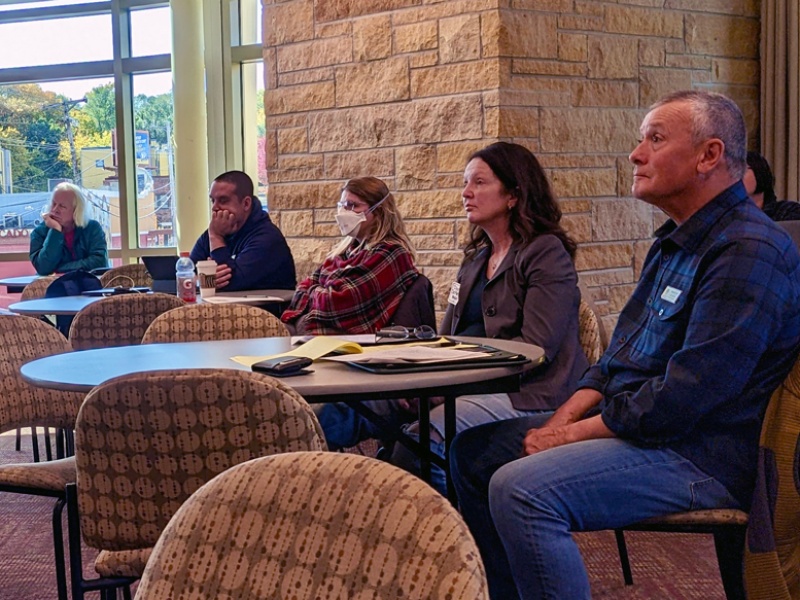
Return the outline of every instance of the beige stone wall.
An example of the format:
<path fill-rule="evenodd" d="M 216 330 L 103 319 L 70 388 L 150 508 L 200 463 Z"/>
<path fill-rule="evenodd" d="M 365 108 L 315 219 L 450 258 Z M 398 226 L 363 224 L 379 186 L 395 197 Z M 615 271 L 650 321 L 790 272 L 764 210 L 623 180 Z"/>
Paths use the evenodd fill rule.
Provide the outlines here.
<path fill-rule="evenodd" d="M 465 157 L 474 150 L 500 138 L 523 143 L 535 152 L 546 168 L 564 210 L 566 226 L 579 243 L 577 268 L 611 325 L 631 291 L 654 229 L 664 218 L 630 196 L 631 170 L 627 157 L 638 136 L 638 126 L 647 106 L 667 91 L 695 87 L 730 94 L 743 108 L 752 137 L 758 134 L 758 0 L 285 0 L 265 0 L 264 26 L 270 208 L 291 243 L 300 274 L 308 274 L 338 238 L 332 208 L 344 179 L 366 174 L 382 177 L 395 192 L 419 255 L 418 265 L 434 281 L 440 310 L 460 262 L 466 227 L 459 199 Z"/>

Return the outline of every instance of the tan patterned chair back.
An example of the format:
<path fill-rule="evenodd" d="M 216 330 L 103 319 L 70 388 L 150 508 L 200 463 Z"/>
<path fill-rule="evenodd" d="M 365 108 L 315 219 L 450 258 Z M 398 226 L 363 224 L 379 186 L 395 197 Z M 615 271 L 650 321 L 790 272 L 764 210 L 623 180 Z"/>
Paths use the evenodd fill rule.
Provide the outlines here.
<path fill-rule="evenodd" d="M 81 533 L 87 545 L 104 550 L 125 550 L 152 546 L 174 513 L 193 492 L 216 475 L 238 463 L 275 453 L 327 449 L 322 430 L 310 407 L 296 391 L 275 379 L 261 374 L 236 370 L 198 369 L 141 373 L 115 378 L 95 388 L 87 396 L 78 415 L 76 433 L 77 486 Z"/>
<path fill-rule="evenodd" d="M 174 516 L 156 545 L 136 594 L 137 600 L 235 598 L 239 600 L 282 598 L 449 600 L 479 600 L 488 598 L 484 568 L 474 541 L 461 517 L 445 498 L 419 479 L 387 463 L 355 454 L 304 452 L 252 460 L 226 471 L 195 493 Z"/>
<path fill-rule="evenodd" d="M 185 304 L 175 296 L 167 294 L 142 294 L 128 293 L 104 298 L 87 306 L 76 315 L 70 327 L 69 336 L 73 349 L 80 350 L 140 344 L 146 330 L 157 316 L 169 310 Z"/>
<path fill-rule="evenodd" d="M 49 285 L 59 277 L 58 275 L 50 275 L 37 278 L 23 289 L 21 296 L 21 300 L 29 300 L 43 298 Z"/>
<path fill-rule="evenodd" d="M 100 276 L 100 280 L 103 287 L 151 287 L 153 282 L 151 277 L 144 264 L 138 263 L 113 267 Z"/>
<path fill-rule="evenodd" d="M 215 340 L 248 339 L 266 337 L 279 337 L 288 336 L 289 332 L 281 321 L 269 312 L 256 307 L 240 304 L 198 304 L 179 307 L 158 316 L 150 325 L 144 335 L 141 343 L 180 342 Z"/>
<path fill-rule="evenodd" d="M 579 309 L 579 340 L 582 348 L 590 364 L 593 364 L 599 360 L 604 350 L 602 341 L 599 321 L 595 313 L 585 300 L 581 298 Z"/>
<path fill-rule="evenodd" d="M 759 445 L 759 461 L 755 488 L 747 530 L 744 557 L 744 573 L 746 596 L 749 600 L 795 600 L 800 598 L 800 459 L 800 358 L 779 388 L 773 393 L 764 418 Z"/>
<path fill-rule="evenodd" d="M 22 365 L 37 358 L 70 351 L 70 344 L 57 329 L 35 318 L 15 315 L 0 315 L 0 377 L 2 381 L 0 388 L 0 432 L 26 426 L 47 426 L 72 428 L 84 395 L 77 393 L 59 392 L 32 386 L 22 379 L 19 370 Z"/>

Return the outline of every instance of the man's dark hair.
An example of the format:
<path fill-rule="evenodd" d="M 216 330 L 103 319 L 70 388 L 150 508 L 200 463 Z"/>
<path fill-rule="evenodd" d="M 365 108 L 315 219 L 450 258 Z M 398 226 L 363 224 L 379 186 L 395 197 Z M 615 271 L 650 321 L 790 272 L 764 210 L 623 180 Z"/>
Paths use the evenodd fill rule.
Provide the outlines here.
<path fill-rule="evenodd" d="M 753 193 L 764 193 L 764 198 L 763 205 L 766 206 L 775 202 L 777 198 L 774 190 L 775 178 L 767 159 L 759 153 L 754 151 L 748 151 L 746 160 L 749 168 L 753 171 L 756 182 L 756 187 Z"/>
<path fill-rule="evenodd" d="M 252 179 L 245 172 L 237 170 L 233 170 L 224 173 L 218 176 L 213 180 L 216 182 L 224 182 L 233 184 L 235 188 L 236 194 L 240 201 L 248 196 L 253 197 L 254 195 L 254 187 Z"/>

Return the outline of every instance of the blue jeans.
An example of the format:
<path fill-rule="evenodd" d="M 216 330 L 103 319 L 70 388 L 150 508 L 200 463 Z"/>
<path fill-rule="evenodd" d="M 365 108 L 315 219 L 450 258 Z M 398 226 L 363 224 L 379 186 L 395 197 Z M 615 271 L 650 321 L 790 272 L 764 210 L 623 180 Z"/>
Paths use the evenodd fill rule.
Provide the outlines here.
<path fill-rule="evenodd" d="M 460 396 L 456 398 L 456 434 L 482 424 L 536 414 L 545 414 L 549 417 L 553 411 L 527 411 L 514 408 L 507 393 L 474 395 Z M 445 428 L 444 405 L 440 405 L 430 410 L 431 440 L 430 447 L 432 452 L 444 459 L 445 453 Z M 390 462 L 415 475 L 420 475 L 421 469 L 419 457 L 399 442 L 394 448 Z M 443 469 L 431 464 L 431 485 L 441 493 L 447 495 L 446 475 Z M 415 440 L 419 441 L 418 423 L 416 422 L 403 426 L 403 431 Z"/>
<path fill-rule="evenodd" d="M 343 403 L 325 404 L 316 412 L 330 449 L 335 450 L 354 446 L 365 439 L 381 437 L 381 431 L 370 421 Z M 456 433 L 477 425 L 532 414 L 546 414 L 539 411 L 525 411 L 514 408 L 507 394 L 490 394 L 461 396 L 456 399 Z M 362 403 L 386 420 L 391 428 L 401 429 L 408 436 L 418 441 L 419 434 L 415 415 L 399 407 L 398 402 L 391 401 L 367 401 Z M 431 451 L 443 458 L 445 453 L 444 434 L 444 406 L 440 405 L 430 410 L 431 438 Z M 396 443 L 389 462 L 416 475 L 420 474 L 420 461 L 418 456 L 401 444 Z M 443 494 L 447 494 L 445 472 L 440 468 L 431 464 L 431 485 Z M 553 412 L 547 411 L 548 416 Z"/>
<path fill-rule="evenodd" d="M 451 446 L 451 468 L 461 511 L 475 538 L 485 564 L 492 600 L 536 599 L 590 599 L 588 577 L 578 548 L 571 535 L 575 531 L 590 531 L 616 528 L 651 517 L 694 509 L 740 506 L 724 486 L 683 457 L 668 449 L 643 448 L 618 438 L 593 440 L 569 444 L 520 459 L 522 442 L 528 429 L 542 426 L 547 416 L 514 419 L 480 426 L 458 435 Z"/>
<path fill-rule="evenodd" d="M 383 433 L 377 426 L 344 403 L 339 402 L 321 405 L 315 411 L 323 431 L 330 450 L 338 450 L 355 446 L 360 442 L 372 438 L 381 438 Z M 404 424 L 414 420 L 414 415 L 397 407 L 394 401 L 375 400 L 361 402 L 366 406 L 388 421 L 391 428 L 400 429 Z"/>

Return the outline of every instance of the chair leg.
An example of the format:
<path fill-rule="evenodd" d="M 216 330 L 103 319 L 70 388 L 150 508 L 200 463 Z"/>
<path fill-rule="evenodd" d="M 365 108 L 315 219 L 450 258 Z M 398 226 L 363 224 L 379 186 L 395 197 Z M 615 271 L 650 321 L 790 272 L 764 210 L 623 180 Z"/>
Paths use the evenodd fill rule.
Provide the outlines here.
<path fill-rule="evenodd" d="M 714 533 L 715 546 L 721 577 L 727 600 L 745 600 L 745 593 L 743 579 L 743 558 L 746 527 L 728 527 L 717 529 Z"/>
<path fill-rule="evenodd" d="M 36 427 L 31 427 L 31 440 L 32 444 L 33 458 L 34 462 L 40 462 L 39 448 L 38 443 L 38 432 Z"/>
<path fill-rule="evenodd" d="M 52 446 L 50 436 L 50 431 L 49 427 L 44 427 L 45 452 L 47 462 L 48 461 L 52 461 L 53 457 Z"/>
<path fill-rule="evenodd" d="M 75 452 L 74 435 L 74 431 L 71 429 L 67 429 L 65 432 L 65 451 L 67 457 L 74 456 Z"/>
<path fill-rule="evenodd" d="M 616 539 L 624 581 L 626 586 L 629 586 L 633 584 L 632 573 L 630 565 L 626 542 L 624 536 L 624 531 L 621 529 L 615 529 L 614 531 Z"/>
<path fill-rule="evenodd" d="M 58 600 L 68 600 L 63 533 L 62 524 L 62 515 L 65 499 L 59 498 L 56 502 L 53 511 L 52 521 L 54 537 L 54 549 L 56 568 L 56 580 L 57 584 Z"/>
<path fill-rule="evenodd" d="M 16 452 L 21 450 L 21 428 L 17 428 L 16 431 L 15 448 Z"/>
<path fill-rule="evenodd" d="M 84 600 L 84 592 L 82 584 L 82 577 L 83 569 L 81 551 L 81 543 L 80 528 L 77 504 L 77 490 L 75 484 L 67 484 L 66 489 L 69 548 L 69 556 L 72 597 L 73 600 Z"/>
<path fill-rule="evenodd" d="M 65 433 L 63 428 L 57 428 L 55 436 L 56 459 L 61 459 L 65 458 L 65 450 L 66 444 Z"/>

